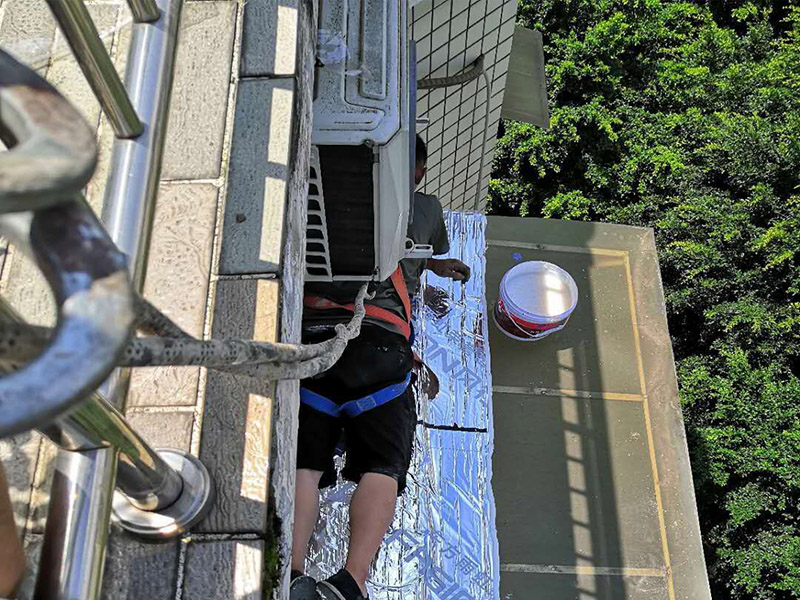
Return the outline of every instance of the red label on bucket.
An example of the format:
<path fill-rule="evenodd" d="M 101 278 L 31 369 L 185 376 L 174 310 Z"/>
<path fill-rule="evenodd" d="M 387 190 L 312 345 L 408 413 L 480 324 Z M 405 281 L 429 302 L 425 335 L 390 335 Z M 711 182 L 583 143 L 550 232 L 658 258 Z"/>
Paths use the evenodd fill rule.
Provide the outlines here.
<path fill-rule="evenodd" d="M 498 325 L 506 331 L 517 336 L 521 333 L 535 334 L 554 329 L 561 326 L 567 322 L 568 318 L 563 320 L 551 323 L 531 323 L 509 313 L 505 308 L 502 299 L 498 299 L 495 311 L 495 315 Z"/>

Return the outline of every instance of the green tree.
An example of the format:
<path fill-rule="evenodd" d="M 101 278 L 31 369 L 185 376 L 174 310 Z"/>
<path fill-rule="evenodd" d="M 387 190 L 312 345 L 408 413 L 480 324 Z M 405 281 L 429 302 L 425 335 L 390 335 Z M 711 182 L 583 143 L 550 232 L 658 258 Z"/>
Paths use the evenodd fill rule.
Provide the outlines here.
<path fill-rule="evenodd" d="M 520 24 L 543 31 L 552 126 L 546 131 L 524 123 L 502 122 L 490 189 L 489 213 L 614 222 L 654 228 L 659 249 L 671 334 L 677 360 L 708 566 L 715 598 L 800 598 L 800 452 L 798 422 L 800 358 L 800 8 L 794 3 L 732 1 L 684 2 L 661 0 L 519 0 Z"/>

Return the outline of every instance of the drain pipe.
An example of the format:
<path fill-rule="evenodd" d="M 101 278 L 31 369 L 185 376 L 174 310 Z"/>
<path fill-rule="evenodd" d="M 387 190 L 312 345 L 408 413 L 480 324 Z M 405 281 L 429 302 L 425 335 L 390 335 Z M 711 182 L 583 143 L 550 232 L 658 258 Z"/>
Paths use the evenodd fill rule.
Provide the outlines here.
<path fill-rule="evenodd" d="M 422 79 L 417 82 L 417 89 L 434 89 L 466 84 L 483 75 L 486 94 L 485 104 L 484 127 L 482 139 L 479 173 L 475 198 L 474 212 L 478 212 L 485 162 L 485 152 L 488 130 L 488 123 L 490 114 L 491 86 L 488 76 L 484 68 L 484 56 L 482 53 L 473 63 L 471 67 L 459 74 L 447 77 Z"/>
<path fill-rule="evenodd" d="M 479 204 L 482 187 L 482 183 L 485 164 L 486 146 L 488 131 L 488 124 L 490 113 L 491 89 L 491 85 L 487 73 L 482 69 L 482 74 L 484 79 L 486 94 L 484 122 L 483 136 L 482 140 L 479 173 L 475 195 L 474 211 L 479 213 Z"/>

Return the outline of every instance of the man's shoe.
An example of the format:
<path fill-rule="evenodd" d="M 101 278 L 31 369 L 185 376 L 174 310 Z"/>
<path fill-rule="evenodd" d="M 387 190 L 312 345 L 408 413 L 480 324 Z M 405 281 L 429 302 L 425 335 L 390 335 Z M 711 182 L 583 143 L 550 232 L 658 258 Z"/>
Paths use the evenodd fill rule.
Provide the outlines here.
<path fill-rule="evenodd" d="M 320 596 L 317 591 L 316 582 L 312 577 L 292 571 L 292 580 L 290 586 L 290 600 L 319 600 Z"/>
<path fill-rule="evenodd" d="M 317 590 L 323 600 L 369 600 L 368 597 L 363 596 L 357 583 L 346 569 L 339 570 L 339 572 L 325 580 L 317 583 Z"/>

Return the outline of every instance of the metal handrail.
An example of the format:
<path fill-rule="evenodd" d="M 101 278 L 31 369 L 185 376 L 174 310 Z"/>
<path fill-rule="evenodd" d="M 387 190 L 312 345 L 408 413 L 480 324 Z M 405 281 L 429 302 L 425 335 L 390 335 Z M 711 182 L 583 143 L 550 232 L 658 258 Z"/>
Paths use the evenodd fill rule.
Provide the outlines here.
<path fill-rule="evenodd" d="M 128 371 L 114 366 L 199 365 L 262 378 L 305 378 L 328 368 L 340 357 L 348 341 L 358 335 L 365 314 L 366 284 L 359 292 L 354 316 L 348 325 L 337 325 L 334 339 L 311 346 L 232 340 L 195 340 L 135 293 L 142 288 L 154 201 L 158 185 L 182 0 L 129 0 L 135 20 L 126 74 L 127 95 L 81 0 L 47 0 L 117 134 L 104 207 L 108 235 L 78 192 L 90 179 L 98 157 L 92 132 L 74 109 L 48 83 L 0 51 L 0 135 L 10 150 L 0 155 L 0 230 L 42 267 L 60 308 L 57 329 L 27 326 L 0 298 L 0 369 L 10 365 L 11 373 L 0 380 L 0 438 L 34 426 L 59 447 L 34 598 L 49 600 L 96 599 L 100 594 L 111 505 L 122 527 L 150 538 L 178 535 L 203 518 L 213 501 L 213 484 L 199 459 L 175 450 L 153 450 L 127 422 L 120 411 L 127 391 Z M 152 336 L 130 339 L 133 327 Z"/>
<path fill-rule="evenodd" d="M 117 138 L 130 138 L 138 136 L 143 132 L 144 127 L 126 92 L 125 88 L 101 39 L 83 0 L 46 0 L 81 69 L 110 122 Z"/>

